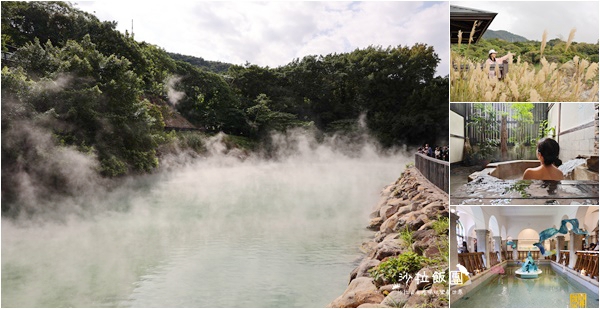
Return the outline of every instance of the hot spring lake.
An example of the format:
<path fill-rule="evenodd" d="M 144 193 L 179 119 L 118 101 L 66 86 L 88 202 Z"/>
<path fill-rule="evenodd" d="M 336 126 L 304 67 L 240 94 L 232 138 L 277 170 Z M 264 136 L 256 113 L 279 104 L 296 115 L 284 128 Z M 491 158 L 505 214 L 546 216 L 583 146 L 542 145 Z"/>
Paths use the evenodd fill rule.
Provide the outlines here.
<path fill-rule="evenodd" d="M 246 160 L 218 157 L 203 159 L 190 166 L 154 177 L 146 184 L 119 189 L 104 196 L 91 196 L 89 204 L 98 209 L 105 205 L 125 210 L 105 210 L 85 218 L 72 215 L 62 222 L 54 220 L 2 220 L 2 307 L 323 307 L 340 295 L 347 286 L 350 271 L 355 267 L 362 254 L 357 247 L 373 233 L 365 229 L 370 211 L 379 199 L 380 190 L 398 178 L 409 159 L 399 156 L 382 157 L 366 152 L 354 159 L 328 151 L 316 151 L 275 161 Z"/>

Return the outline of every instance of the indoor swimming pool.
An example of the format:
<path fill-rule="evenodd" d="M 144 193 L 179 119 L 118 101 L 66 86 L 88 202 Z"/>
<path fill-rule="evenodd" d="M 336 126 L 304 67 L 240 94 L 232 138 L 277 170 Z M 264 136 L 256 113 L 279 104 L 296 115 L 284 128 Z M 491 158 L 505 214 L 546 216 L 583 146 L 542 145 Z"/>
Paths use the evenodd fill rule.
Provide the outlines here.
<path fill-rule="evenodd" d="M 517 265 L 505 267 L 505 273 L 497 276 L 493 277 L 451 304 L 451 308 L 483 308 L 488 307 L 505 308 L 528 307 L 547 308 L 552 307 L 556 308 L 561 307 L 565 308 L 569 307 L 572 293 L 586 293 L 586 308 L 599 308 L 598 290 L 593 291 L 576 282 L 569 278 L 566 274 L 562 274 L 560 270 L 556 271 L 548 264 L 538 266 L 543 271 L 537 279 L 521 279 L 515 276 L 515 271 L 519 269 Z M 453 299 L 455 295 L 451 295 Z"/>

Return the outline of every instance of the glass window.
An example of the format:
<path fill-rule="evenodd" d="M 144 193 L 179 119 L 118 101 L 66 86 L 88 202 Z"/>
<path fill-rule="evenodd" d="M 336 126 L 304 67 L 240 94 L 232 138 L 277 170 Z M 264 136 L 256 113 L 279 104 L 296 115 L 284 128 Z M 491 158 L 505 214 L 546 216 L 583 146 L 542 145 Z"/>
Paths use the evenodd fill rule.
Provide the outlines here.
<path fill-rule="evenodd" d="M 460 221 L 461 220 L 458 220 L 456 226 L 456 230 L 457 242 L 458 248 L 462 248 L 463 241 L 465 241 L 465 234 L 464 227 Z"/>

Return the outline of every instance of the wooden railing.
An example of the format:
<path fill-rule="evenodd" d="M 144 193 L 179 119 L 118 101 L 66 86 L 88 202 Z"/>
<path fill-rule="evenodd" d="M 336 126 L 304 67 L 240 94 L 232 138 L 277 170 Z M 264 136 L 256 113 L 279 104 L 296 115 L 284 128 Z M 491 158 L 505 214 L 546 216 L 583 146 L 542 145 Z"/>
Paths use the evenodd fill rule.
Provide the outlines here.
<path fill-rule="evenodd" d="M 458 258 L 459 264 L 463 265 L 470 273 L 474 274 L 478 271 L 482 271 L 485 267 L 484 265 L 483 258 L 484 252 L 474 252 L 472 253 L 459 253 Z"/>
<path fill-rule="evenodd" d="M 581 270 L 585 270 L 585 275 L 591 278 L 598 278 L 598 267 L 599 257 L 598 252 L 583 251 L 576 252 L 577 257 L 575 265 L 573 269 L 576 271 L 581 272 Z"/>
<path fill-rule="evenodd" d="M 508 61 L 504 60 L 502 64 L 497 64 L 498 66 L 500 75 L 498 77 L 499 79 L 503 79 L 508 73 L 509 69 L 509 65 Z M 461 64 L 460 67 L 460 71 L 467 71 L 477 68 L 468 64 Z M 490 64 L 489 66 L 489 70 L 491 71 L 495 71 L 496 64 Z M 453 64 L 453 68 L 455 71 L 459 71 L 459 67 L 454 62 Z M 487 64 L 483 63 L 479 65 L 482 70 L 483 70 Z"/>
<path fill-rule="evenodd" d="M 489 252 L 490 267 L 500 263 L 499 259 L 498 258 L 498 252 Z"/>
<path fill-rule="evenodd" d="M 415 166 L 425 178 L 426 178 L 432 183 L 447 193 L 449 193 L 449 169 L 450 165 L 448 161 L 439 160 L 420 153 L 415 153 Z"/>
<path fill-rule="evenodd" d="M 502 64 L 498 64 L 499 71 L 500 75 L 496 77 L 498 77 L 500 79 L 504 79 L 508 73 L 509 69 L 509 65 L 508 61 L 504 60 Z M 496 66 L 495 64 L 491 64 L 490 67 L 490 71 L 494 71 Z M 485 65 L 482 65 L 482 69 L 483 69 Z"/>
<path fill-rule="evenodd" d="M 530 250 L 525 251 L 519 250 L 518 253 L 518 260 L 522 261 L 523 260 L 527 258 L 529 252 L 531 252 L 532 258 L 535 260 L 539 259 L 540 255 L 540 252 L 538 251 L 528 251 Z"/>
<path fill-rule="evenodd" d="M 569 265 L 570 253 L 568 250 L 562 250 L 560 251 L 560 255 L 559 264 L 560 264 L 568 266 Z"/>

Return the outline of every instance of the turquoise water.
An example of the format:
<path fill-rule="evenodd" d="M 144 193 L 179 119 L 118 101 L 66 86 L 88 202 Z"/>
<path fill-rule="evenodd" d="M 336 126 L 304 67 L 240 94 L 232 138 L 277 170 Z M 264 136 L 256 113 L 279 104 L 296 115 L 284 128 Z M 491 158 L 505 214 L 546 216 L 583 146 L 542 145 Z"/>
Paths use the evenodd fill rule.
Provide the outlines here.
<path fill-rule="evenodd" d="M 598 291 L 594 292 L 569 279 L 565 275 L 555 272 L 550 265 L 540 265 L 539 268 L 544 272 L 536 279 L 521 279 L 516 277 L 514 272 L 520 268 L 517 266 L 509 266 L 505 268 L 505 274 L 494 278 L 488 281 L 461 299 L 451 304 L 451 308 L 568 308 L 570 303 L 570 293 L 587 293 L 587 308 L 598 308 L 599 304 L 598 297 Z"/>
<path fill-rule="evenodd" d="M 105 211 L 88 218 L 69 216 L 63 222 L 2 220 L 2 307 L 323 307 L 340 295 L 347 287 L 350 272 L 356 265 L 361 254 L 357 247 L 374 232 L 367 231 L 368 214 L 379 199 L 379 192 L 386 185 L 396 180 L 404 168 L 403 157 L 363 156 L 359 158 L 348 158 L 329 151 L 314 152 L 277 161 L 240 160 L 229 158 L 205 158 L 187 167 L 159 177 L 144 190 L 128 189 L 95 199 L 90 199 L 89 204 L 101 209 L 107 204 L 124 206 L 111 208 L 125 211 Z"/>

